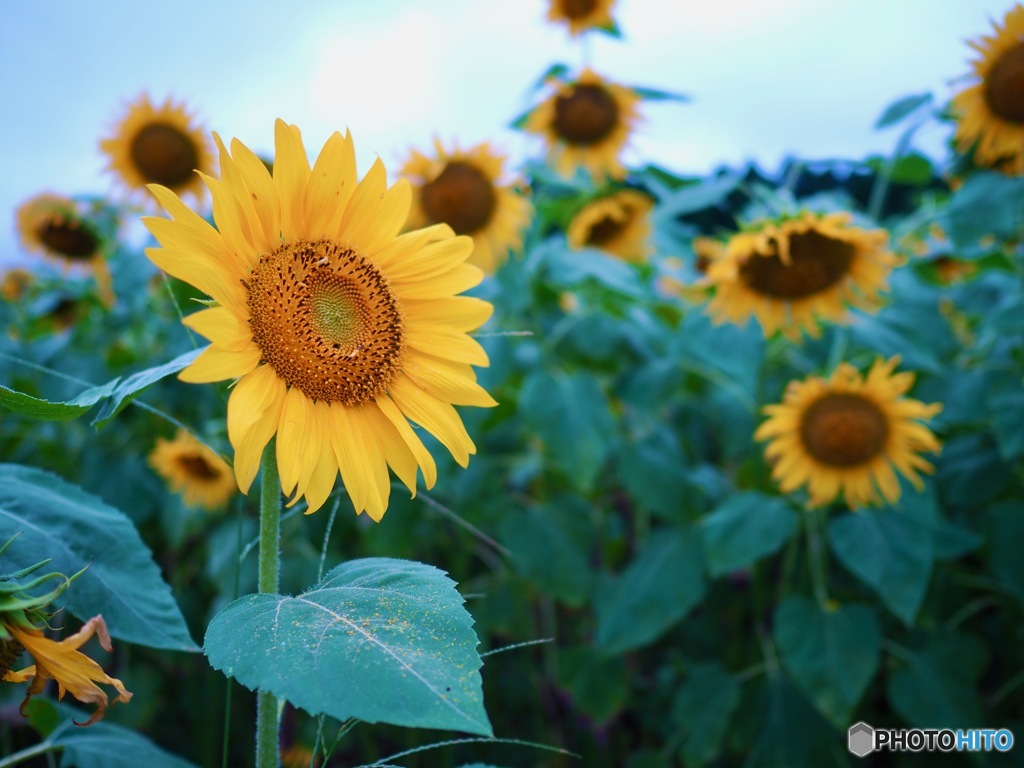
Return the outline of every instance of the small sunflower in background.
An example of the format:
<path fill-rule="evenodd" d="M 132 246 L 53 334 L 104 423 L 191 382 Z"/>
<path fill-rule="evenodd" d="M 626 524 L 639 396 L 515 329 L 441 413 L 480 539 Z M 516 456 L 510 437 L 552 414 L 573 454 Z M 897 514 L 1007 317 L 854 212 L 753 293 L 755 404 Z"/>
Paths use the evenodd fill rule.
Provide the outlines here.
<path fill-rule="evenodd" d="M 169 96 L 161 105 L 154 105 L 147 94 L 143 94 L 128 107 L 127 113 L 117 125 L 112 136 L 101 141 L 100 147 L 109 159 L 108 169 L 115 173 L 126 188 L 131 192 L 144 190 L 148 184 L 160 184 L 179 195 L 192 194 L 198 199 L 203 195 L 204 188 L 196 170 L 206 173 L 213 172 L 213 158 L 205 131 L 198 127 L 183 104 L 175 104 Z"/>
<path fill-rule="evenodd" d="M 172 440 L 159 438 L 149 456 L 148 461 L 151 467 L 165 480 L 172 491 L 183 495 L 185 503 L 190 507 L 200 506 L 211 510 L 223 507 L 237 488 L 231 467 L 214 451 L 185 430 L 180 430 Z"/>
<path fill-rule="evenodd" d="M 485 349 L 469 334 L 489 319 L 493 305 L 480 299 L 457 295 L 481 282 L 483 271 L 467 262 L 474 245 L 470 237 L 457 237 L 446 223 L 399 234 L 409 216 L 412 188 L 404 178 L 389 188 L 383 163 L 378 159 L 361 181 L 357 179 L 353 139 L 334 132 L 311 167 L 298 128 L 277 120 L 272 176 L 262 161 L 241 142 L 233 140 L 230 154 L 217 135 L 222 179 L 202 177 L 212 192 L 217 228 L 184 205 L 172 191 L 154 184 L 150 189 L 172 217 L 142 219 L 162 247 L 146 249 L 147 256 L 164 271 L 199 288 L 213 299 L 210 306 L 183 319 L 186 325 L 213 342 L 178 378 L 195 383 L 234 380 L 227 406 L 227 431 L 234 452 L 234 471 L 241 491 L 249 491 L 266 446 L 276 434 L 276 461 L 283 491 L 295 501 L 304 496 L 310 514 L 320 508 L 333 490 L 339 471 L 355 511 L 379 521 L 387 509 L 391 486 L 389 465 L 414 495 L 420 469 L 428 489 L 436 482 L 436 464 L 409 421 L 434 435 L 463 467 L 476 450 L 454 405 L 492 406 L 497 404 L 477 382 L 474 367 L 490 364 Z"/>
<path fill-rule="evenodd" d="M 844 322 L 850 306 L 871 310 L 877 306 L 879 292 L 886 289 L 889 271 L 900 262 L 888 248 L 888 234 L 883 230 L 863 229 L 851 224 L 852 218 L 848 213 L 821 214 L 807 212 L 795 217 L 759 221 L 716 246 L 704 239 L 697 250 L 707 263 L 707 283 L 715 291 L 707 309 L 715 323 L 732 322 L 743 325 L 752 315 L 756 316 L 767 337 L 779 330 L 793 340 L 799 339 L 801 331 L 813 336 L 820 335 L 819 320 Z"/>
<path fill-rule="evenodd" d="M 952 101 L 952 107 L 959 117 L 955 138 L 958 149 L 966 154 L 974 146 L 974 159 L 978 165 L 994 168 L 1010 175 L 1024 174 L 1024 6 L 1019 4 L 1006 13 L 1002 25 L 993 23 L 994 34 L 967 43 L 980 54 L 973 62 L 973 75 L 978 81 L 956 95 Z"/>
<path fill-rule="evenodd" d="M 900 359 L 895 356 L 886 362 L 878 358 L 865 378 L 849 363 L 841 363 L 827 380 L 817 376 L 789 383 L 782 403 L 764 407 L 769 418 L 755 431 L 754 440 L 769 441 L 764 456 L 773 463 L 772 475 L 786 494 L 806 484 L 812 507 L 827 504 L 842 494 L 850 508 L 898 501 L 901 491 L 895 469 L 919 489 L 924 486 L 918 472 L 932 473 L 934 466 L 921 456 L 921 452 L 939 452 L 941 443 L 924 423 L 942 410 L 941 404 L 927 404 L 904 396 L 916 378 L 910 373 L 893 373 Z"/>
<path fill-rule="evenodd" d="M 650 213 L 654 202 L 644 193 L 630 189 L 624 189 L 594 200 L 583 207 L 573 218 L 567 230 L 567 238 L 570 248 L 576 250 L 586 247 L 598 248 L 628 261 L 644 262 L 650 253 L 649 241 L 651 233 Z"/>
<path fill-rule="evenodd" d="M 576 79 L 570 82 L 556 82 L 555 93 L 532 110 L 523 126 L 526 131 L 543 136 L 547 142 L 550 160 L 559 174 L 570 177 L 581 167 L 597 180 L 607 176 L 617 179 L 625 178 L 626 170 L 619 157 L 639 117 L 637 105 L 641 98 L 629 88 L 611 83 L 589 69 L 584 69 Z"/>
<path fill-rule="evenodd" d="M 31 198 L 18 207 L 16 214 L 17 226 L 21 244 L 27 251 L 40 254 L 48 261 L 61 267 L 66 274 L 74 269 L 85 268 L 91 271 L 96 281 L 100 297 L 108 306 L 113 300 L 111 278 L 105 255 L 106 244 L 97 230 L 82 213 L 78 202 L 66 196 L 44 193 Z"/>
<path fill-rule="evenodd" d="M 473 240 L 473 252 L 469 261 L 491 274 L 510 252 L 522 246 L 522 230 L 528 225 L 532 211 L 531 203 L 514 189 L 513 184 L 500 184 L 505 158 L 492 150 L 489 144 L 483 143 L 464 150 L 456 146 L 449 152 L 436 139 L 434 157 L 413 150 L 400 173 L 412 183 L 413 197 L 407 228 L 412 229 L 443 223 L 451 227 L 457 235 L 469 235 Z"/>
<path fill-rule="evenodd" d="M 9 302 L 15 302 L 21 299 L 25 292 L 35 281 L 35 277 L 33 273 L 27 270 L 20 268 L 13 268 L 6 271 L 0 281 L 0 297 Z"/>
<path fill-rule="evenodd" d="M 549 8 L 547 17 L 550 22 L 567 24 L 570 36 L 575 37 L 592 29 L 613 27 L 614 23 L 611 12 L 616 0 L 549 0 Z"/>

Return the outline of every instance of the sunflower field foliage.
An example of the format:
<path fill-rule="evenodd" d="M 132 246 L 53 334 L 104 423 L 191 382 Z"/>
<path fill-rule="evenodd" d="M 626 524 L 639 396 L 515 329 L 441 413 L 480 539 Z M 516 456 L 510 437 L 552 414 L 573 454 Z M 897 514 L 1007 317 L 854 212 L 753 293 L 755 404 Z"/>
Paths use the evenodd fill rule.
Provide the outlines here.
<path fill-rule="evenodd" d="M 772 173 L 750 164 L 698 175 L 625 152 L 652 100 L 699 111 L 685 96 L 622 82 L 589 58 L 588 35 L 609 35 L 627 47 L 613 0 L 549 0 L 547 22 L 564 26 L 568 51 L 586 50 L 583 66 L 537 63 L 541 76 L 524 112 L 510 97 L 508 123 L 534 140 L 532 157 L 509 158 L 498 143 L 412 138 L 406 162 L 356 168 L 354 137 L 341 126 L 322 147 L 307 144 L 299 126 L 278 119 L 272 147 L 250 147 L 247 125 L 209 133 L 186 103 L 141 93 L 96 141 L 122 197 L 43 190 L 12 212 L 25 259 L 0 281 L 0 767 L 397 766 L 404 768 L 673 768 L 855 765 L 846 730 L 859 721 L 890 728 L 1004 728 L 1024 740 L 1024 6 L 1017 5 L 972 44 L 976 56 L 959 92 L 898 97 L 874 126 L 893 138 L 892 154 L 826 161 L 794 156 Z M 1004 754 L 888 754 L 886 765 L 1024 765 L 1024 748 Z M 948 129 L 948 155 L 933 158 L 914 147 L 922 125 Z"/>

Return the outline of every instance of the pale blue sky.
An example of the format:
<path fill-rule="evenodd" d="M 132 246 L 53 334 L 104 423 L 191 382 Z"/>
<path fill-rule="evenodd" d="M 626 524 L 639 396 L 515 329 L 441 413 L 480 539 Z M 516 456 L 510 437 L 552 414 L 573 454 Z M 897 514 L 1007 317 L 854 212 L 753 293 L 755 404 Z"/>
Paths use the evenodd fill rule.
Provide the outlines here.
<path fill-rule="evenodd" d="M 13 210 L 22 200 L 43 190 L 69 194 L 110 193 L 118 189 L 97 146 L 142 89 L 160 101 L 168 94 L 187 101 L 207 128 L 238 138 L 258 151 L 271 151 L 273 120 L 279 116 L 299 125 L 313 153 L 333 130 L 351 128 L 363 170 L 379 154 L 393 177 L 410 146 L 426 147 L 434 135 L 469 143 L 490 138 L 517 158 L 540 148 L 504 126 L 529 104 L 528 87 L 549 64 L 560 60 L 576 67 L 585 60 L 583 46 L 544 21 L 547 0 L 341 0 L 285 3 L 258 0 L 236 3 L 178 0 L 158 4 L 141 0 L 6 2 L 0 5 L 0 137 L 7 152 L 4 174 L 0 174 L 0 261 L 23 260 L 14 231 Z M 644 104 L 645 118 L 625 159 L 633 164 L 652 160 L 679 172 L 694 173 L 755 158 L 771 171 L 787 153 L 807 158 L 855 157 L 892 148 L 896 136 L 870 128 L 885 104 L 902 95 L 933 89 L 943 101 L 953 93 L 951 81 L 966 74 L 971 51 L 963 41 L 987 32 L 1013 3 L 998 0 L 619 0 L 617 14 L 625 41 L 594 37 L 588 55 L 596 71 L 617 81 L 688 93 L 692 103 Z M 919 145 L 941 155 L 947 132 L 934 128 L 921 134 Z"/>

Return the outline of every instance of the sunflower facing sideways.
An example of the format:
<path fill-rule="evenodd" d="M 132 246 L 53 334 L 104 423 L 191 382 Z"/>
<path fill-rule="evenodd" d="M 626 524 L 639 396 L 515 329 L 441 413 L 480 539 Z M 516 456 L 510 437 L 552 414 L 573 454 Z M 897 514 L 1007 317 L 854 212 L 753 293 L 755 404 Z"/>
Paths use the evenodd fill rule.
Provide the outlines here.
<path fill-rule="evenodd" d="M 453 405 L 491 406 L 497 404 L 476 381 L 473 366 L 488 366 L 486 351 L 467 332 L 477 329 L 492 315 L 489 302 L 457 295 L 482 281 L 483 271 L 467 262 L 473 243 L 443 224 L 399 234 L 408 217 L 413 191 L 404 179 L 387 188 L 385 168 L 379 158 L 358 184 L 353 143 L 349 135 L 332 134 L 311 169 L 298 128 L 278 120 L 275 127 L 276 152 L 272 177 L 261 159 L 236 139 L 230 153 L 215 133 L 222 178 L 202 177 L 212 194 L 215 228 L 182 203 L 169 189 L 156 185 L 149 187 L 173 219 L 147 217 L 143 221 L 163 247 L 146 250 L 155 265 L 210 295 L 211 306 L 185 318 L 185 324 L 213 343 L 178 377 L 188 382 L 234 381 L 227 407 L 227 426 L 238 486 L 246 493 L 256 476 L 265 446 L 276 435 L 276 460 L 284 493 L 306 499 L 309 513 L 323 506 L 340 472 L 354 509 L 379 521 L 386 509 L 390 492 L 389 465 L 414 494 L 419 468 L 429 489 L 436 480 L 436 465 L 409 421 L 432 433 L 464 467 L 476 449 Z"/>
<path fill-rule="evenodd" d="M 964 153 L 974 146 L 974 159 L 978 165 L 995 168 L 1011 175 L 1024 175 L 1024 6 L 1019 4 L 1006 13 L 1002 26 L 994 23 L 994 34 L 968 43 L 980 55 L 973 63 L 973 73 L 978 81 L 956 95 L 952 101 L 952 107 L 959 117 L 955 138 L 958 149 Z"/>
<path fill-rule="evenodd" d="M 44 193 L 31 198 L 20 205 L 16 212 L 17 226 L 21 243 L 27 251 L 40 254 L 48 261 L 59 266 L 67 273 L 78 268 L 85 268 L 91 271 L 96 280 L 99 294 L 105 303 L 110 304 L 113 299 L 110 274 L 105 255 L 105 243 L 96 229 L 82 213 L 79 203 L 66 196 Z"/>
<path fill-rule="evenodd" d="M 568 25 L 570 36 L 575 37 L 592 29 L 610 27 L 615 24 L 610 12 L 616 0 L 549 0 L 548 21 Z"/>
<path fill-rule="evenodd" d="M 542 135 L 548 144 L 550 160 L 559 174 L 570 177 L 579 168 L 587 169 L 592 178 L 600 179 L 606 175 L 620 180 L 626 173 L 619 156 L 639 116 L 637 107 L 640 97 L 629 88 L 611 83 L 589 69 L 584 69 L 573 82 L 555 82 L 555 93 L 532 110 L 524 125 L 525 131 Z"/>
<path fill-rule="evenodd" d="M 491 274 L 511 250 L 522 245 L 522 231 L 529 222 L 533 206 L 510 185 L 499 183 L 503 173 L 504 158 L 493 151 L 486 142 L 465 150 L 456 147 L 451 151 L 446 151 L 440 142 L 435 140 L 435 157 L 413 150 L 400 173 L 411 182 L 413 189 L 412 207 L 407 227 L 411 229 L 442 223 L 449 225 L 457 235 L 468 235 L 473 239 L 474 247 L 469 261 Z"/>
<path fill-rule="evenodd" d="M 148 458 L 149 464 L 168 484 L 174 491 L 182 494 L 188 506 L 201 506 L 208 509 L 216 509 L 224 505 L 236 489 L 235 481 L 230 467 L 219 455 L 188 432 L 180 430 L 172 440 L 158 439 Z"/>
<path fill-rule="evenodd" d="M 888 234 L 882 230 L 868 230 L 853 226 L 848 213 L 819 214 L 807 212 L 795 217 L 759 221 L 733 236 L 724 244 L 701 241 L 699 250 L 707 265 L 707 282 L 715 291 L 707 309 L 714 322 L 745 323 L 751 315 L 755 315 L 767 337 L 780 330 L 789 338 L 798 339 L 801 331 L 817 337 L 821 318 L 843 323 L 850 305 L 869 310 L 877 305 L 879 292 L 886 289 L 888 275 L 899 259 L 888 250 Z"/>
<path fill-rule="evenodd" d="M 812 507 L 827 504 L 843 493 L 850 508 L 882 504 L 879 494 L 891 504 L 900 498 L 900 486 L 894 467 L 919 489 L 923 486 L 918 472 L 933 472 L 934 466 L 920 455 L 921 451 L 938 452 L 941 444 L 923 423 L 941 411 L 941 404 L 927 404 L 903 396 L 915 382 L 913 373 L 892 373 L 900 360 L 895 356 L 886 362 L 878 358 L 865 378 L 849 363 L 841 363 L 827 380 L 816 376 L 789 383 L 783 403 L 763 408 L 769 417 L 754 434 L 755 441 L 769 441 L 764 454 L 773 464 L 772 475 L 786 494 L 806 484 Z"/>
<path fill-rule="evenodd" d="M 155 105 L 145 92 L 131 105 L 111 137 L 101 141 L 101 149 L 108 157 L 110 170 L 114 172 L 129 191 L 142 191 L 149 184 L 158 184 L 169 189 L 178 195 L 193 194 L 197 199 L 203 195 L 203 184 L 194 171 L 212 172 L 213 158 L 206 134 L 195 125 L 184 104 L 175 104 L 169 96 L 162 104 Z"/>
<path fill-rule="evenodd" d="M 570 248 L 576 250 L 586 247 L 598 248 L 628 261 L 643 262 L 650 253 L 648 242 L 651 232 L 650 213 L 654 204 L 648 196 L 635 190 L 625 189 L 599 198 L 585 205 L 573 218 L 567 230 L 567 238 Z"/>

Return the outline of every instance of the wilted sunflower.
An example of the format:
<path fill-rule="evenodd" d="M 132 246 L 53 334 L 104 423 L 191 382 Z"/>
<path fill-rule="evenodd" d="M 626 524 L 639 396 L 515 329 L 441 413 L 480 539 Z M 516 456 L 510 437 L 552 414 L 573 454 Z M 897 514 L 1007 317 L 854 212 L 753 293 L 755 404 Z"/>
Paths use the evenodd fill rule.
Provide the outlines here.
<path fill-rule="evenodd" d="M 119 679 L 108 676 L 99 664 L 78 650 L 95 634 L 101 647 L 109 653 L 112 649 L 111 641 L 104 621 L 100 615 L 89 619 L 79 631 L 61 641 L 53 641 L 46 637 L 41 630 L 25 622 L 17 612 L 0 613 L 0 662 L 4 667 L 3 681 L 17 683 L 30 682 L 21 708 L 22 714 L 31 697 L 42 692 L 48 680 L 54 679 L 58 686 L 58 700 L 62 700 L 66 692 L 70 692 L 77 700 L 87 704 L 94 704 L 98 707 L 84 725 L 88 725 L 102 718 L 109 704 L 108 694 L 96 683 L 112 685 L 118 693 L 116 701 L 127 703 L 133 696 Z M 23 648 L 31 655 L 35 663 L 19 672 L 9 669 Z"/>
<path fill-rule="evenodd" d="M 222 507 L 236 489 L 236 484 L 230 467 L 219 455 L 188 432 L 180 430 L 172 440 L 158 439 L 154 448 L 149 455 L 149 464 L 168 484 L 173 491 L 182 494 L 187 505 L 216 509 Z"/>
<path fill-rule="evenodd" d="M 355 509 L 379 521 L 386 509 L 390 491 L 388 464 L 415 494 L 417 468 L 421 469 L 428 489 L 437 479 L 434 461 L 409 423 L 410 419 L 434 435 L 464 467 L 476 449 L 453 405 L 493 406 L 496 402 L 476 383 L 473 365 L 488 365 L 486 351 L 466 333 L 481 326 L 493 311 L 489 302 L 456 295 L 482 281 L 482 270 L 467 263 L 473 243 L 442 224 L 399 235 L 411 207 L 411 186 L 403 179 L 388 189 L 385 169 L 379 158 L 358 185 L 352 138 L 333 133 L 311 169 L 297 128 L 277 120 L 273 178 L 260 159 L 236 139 L 229 152 L 214 134 L 220 152 L 221 180 L 202 175 L 212 194 L 215 229 L 161 185 L 149 187 L 174 219 L 145 218 L 146 225 L 164 247 L 147 249 L 147 255 L 161 268 L 212 296 L 213 305 L 184 319 L 186 325 L 213 342 L 179 377 L 189 382 L 237 379 L 228 401 L 227 424 L 238 485 L 246 493 L 258 470 L 262 451 L 276 433 L 276 457 L 284 493 L 305 497 L 311 513 L 326 501 L 340 472 Z"/>
<path fill-rule="evenodd" d="M 524 126 L 526 131 L 543 135 L 548 144 L 550 160 L 562 176 L 572 175 L 578 167 L 584 167 L 594 179 L 607 175 L 617 179 L 623 178 L 627 172 L 618 157 L 638 118 L 637 102 L 641 99 L 630 89 L 607 81 L 589 69 L 584 69 L 575 81 L 558 83 L 554 94 L 531 111 Z"/>
<path fill-rule="evenodd" d="M 595 200 L 583 207 L 573 218 L 567 230 L 567 238 L 570 248 L 577 249 L 592 247 L 601 249 L 628 261 L 643 262 L 650 253 L 648 241 L 651 233 L 650 212 L 654 204 L 648 196 L 638 191 L 625 189 Z"/>
<path fill-rule="evenodd" d="M 1001 26 L 993 22 L 994 34 L 967 43 L 980 54 L 973 62 L 973 73 L 978 81 L 955 96 L 951 104 L 960 117 L 955 138 L 959 150 L 966 153 L 974 145 L 974 159 L 980 166 L 995 168 L 1012 175 L 1024 174 L 1024 6 L 1019 4 L 1007 12 Z"/>
<path fill-rule="evenodd" d="M 193 124 L 193 118 L 186 110 L 184 104 L 175 104 L 169 96 L 161 105 L 154 105 L 147 94 L 143 94 L 129 107 L 126 115 L 117 126 L 111 137 L 101 141 L 101 148 L 109 160 L 108 168 L 118 175 L 129 191 L 142 190 L 149 184 L 159 184 L 181 195 L 189 193 L 199 198 L 203 193 L 203 186 L 198 175 L 193 171 L 210 172 L 214 163 L 206 133 Z"/>
<path fill-rule="evenodd" d="M 941 444 L 923 423 L 941 410 L 941 404 L 927 404 L 903 396 L 915 382 L 913 373 L 892 373 L 900 360 L 896 356 L 887 361 L 877 359 L 865 379 L 851 364 L 841 363 L 828 380 L 815 376 L 788 384 L 783 403 L 763 408 L 770 418 L 757 429 L 754 440 L 770 441 L 765 450 L 766 457 L 774 463 L 772 474 L 786 494 L 807 484 L 811 506 L 819 506 L 835 500 L 842 491 L 850 508 L 882 504 L 878 491 L 891 504 L 900 498 L 900 486 L 894 468 L 920 489 L 923 485 L 918 472 L 933 472 L 934 466 L 919 455 L 921 451 L 938 452 Z"/>
<path fill-rule="evenodd" d="M 557 23 L 563 23 L 567 25 L 571 36 L 575 37 L 591 29 L 612 26 L 614 21 L 611 15 L 611 10 L 616 0 L 549 0 L 548 20 Z"/>
<path fill-rule="evenodd" d="M 413 202 L 407 227 L 416 228 L 439 223 L 446 223 L 459 235 L 470 235 L 475 246 L 469 261 L 490 273 L 505 259 L 509 250 L 519 248 L 522 243 L 522 231 L 529 221 L 533 206 L 509 184 L 499 184 L 503 171 L 504 158 L 493 151 L 486 142 L 464 151 L 456 147 L 450 152 L 445 150 L 440 141 L 435 141 L 435 157 L 430 157 L 413 149 L 401 172 L 413 185 Z"/>
<path fill-rule="evenodd" d="M 105 303 L 110 304 L 113 298 L 110 272 L 105 257 L 105 244 L 97 230 L 82 214 L 78 203 L 73 199 L 59 195 L 44 193 L 31 198 L 20 205 L 15 213 L 21 244 L 27 251 L 41 254 L 45 259 L 60 266 L 65 272 L 82 267 L 89 269 L 96 279 L 98 292 Z"/>
<path fill-rule="evenodd" d="M 888 234 L 882 230 L 867 230 L 851 225 L 851 216 L 846 213 L 819 214 L 807 212 L 798 217 L 756 222 L 753 226 L 734 235 L 714 253 L 705 241 L 699 251 L 707 260 L 707 279 L 715 294 L 707 308 L 715 322 L 731 321 L 743 325 L 751 315 L 756 316 L 766 336 L 780 330 L 790 338 L 799 338 L 801 329 L 813 337 L 819 334 L 818 320 L 825 319 L 842 322 L 850 305 L 867 309 L 877 305 L 879 291 L 887 289 L 888 274 L 899 261 L 887 248 Z"/>

